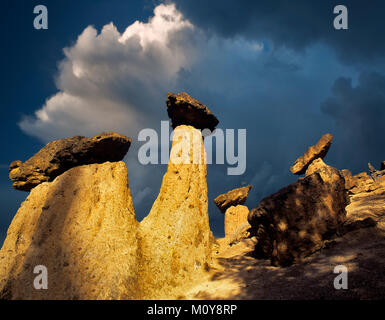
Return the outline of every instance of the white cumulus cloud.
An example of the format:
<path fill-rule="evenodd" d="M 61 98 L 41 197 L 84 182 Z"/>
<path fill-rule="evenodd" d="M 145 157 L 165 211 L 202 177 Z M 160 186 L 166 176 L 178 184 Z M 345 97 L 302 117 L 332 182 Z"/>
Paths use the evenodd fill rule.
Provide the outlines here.
<path fill-rule="evenodd" d="M 64 49 L 65 58 L 60 64 L 56 82 L 59 92 L 48 99 L 33 117 L 25 117 L 19 124 L 22 130 L 46 142 L 56 138 L 60 138 L 77 134 L 91 135 L 110 130 L 135 136 L 139 130 L 147 125 L 158 116 L 156 120 L 159 121 L 161 112 L 165 110 L 164 96 L 174 85 L 180 68 L 188 69 L 194 59 L 194 51 L 190 38 L 193 27 L 172 4 L 160 4 L 154 10 L 154 15 L 145 23 L 137 21 L 131 25 L 121 34 L 112 23 L 105 25 L 99 34 L 95 28 L 90 26 L 85 29 L 72 47 Z"/>

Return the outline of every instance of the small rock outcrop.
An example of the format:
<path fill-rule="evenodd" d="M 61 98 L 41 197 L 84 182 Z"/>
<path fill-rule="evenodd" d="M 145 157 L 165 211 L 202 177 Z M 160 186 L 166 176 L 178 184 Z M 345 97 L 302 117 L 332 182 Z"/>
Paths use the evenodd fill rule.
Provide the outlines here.
<path fill-rule="evenodd" d="M 375 180 L 366 173 L 367 172 L 362 172 L 358 174 L 353 176 L 349 170 L 345 169 L 341 170 L 341 174 L 345 177 L 345 188 L 349 195 L 354 195 L 367 192 L 371 192 L 376 190 L 381 189 L 385 186 L 385 176 L 383 175 L 376 176 Z"/>
<path fill-rule="evenodd" d="M 274 266 L 287 266 L 322 248 L 324 240 L 336 232 L 345 219 L 346 213 L 345 208 L 348 203 L 345 187 L 345 181 L 339 170 L 318 162 L 313 166 L 318 166 L 317 170 L 274 194 L 262 200 L 256 208 L 250 211 L 248 220 L 258 241 L 255 248 L 256 257 L 269 258 Z"/>
<path fill-rule="evenodd" d="M 50 142 L 37 153 L 29 159 L 23 163 L 17 160 L 11 163 L 9 170 L 9 176 L 13 183 L 14 188 L 21 191 L 30 191 L 31 189 L 44 182 L 51 181 L 58 176 L 68 170 L 74 167 L 87 164 L 122 161 L 128 150 L 131 144 L 131 139 L 125 136 L 115 133 L 102 133 L 102 134 L 89 138 L 78 136 L 73 137 Z"/>
<path fill-rule="evenodd" d="M 318 158 L 323 159 L 326 155 L 331 145 L 333 138 L 333 134 L 324 134 L 321 138 L 315 145 L 309 147 L 303 156 L 298 158 L 290 169 L 293 174 L 300 175 L 304 174 L 312 161 Z"/>
<path fill-rule="evenodd" d="M 174 129 L 181 125 L 189 125 L 201 130 L 206 129 L 213 131 L 219 122 L 215 115 L 210 111 L 208 107 L 203 104 L 186 93 L 184 92 L 178 94 L 168 93 L 166 102 L 168 115 L 171 120 L 171 125 Z"/>
<path fill-rule="evenodd" d="M 138 291 L 137 272 L 137 240 L 136 235 L 139 224 L 136 220 L 128 182 L 126 166 L 123 162 L 106 163 L 81 166 L 70 169 L 51 182 L 42 183 L 33 189 L 16 214 L 8 231 L 6 239 L 0 252 L 0 299 L 134 299 Z M 35 266 L 46 266 L 48 274 L 48 290 L 36 290 L 34 286 L 34 270 Z"/>
<path fill-rule="evenodd" d="M 247 223 L 248 225 L 248 217 L 249 211 L 248 207 L 241 205 L 236 205 L 238 206 L 233 206 L 227 209 L 225 213 L 225 237 L 229 238 L 230 237 L 234 234 L 237 229 L 243 224 Z"/>
<path fill-rule="evenodd" d="M 248 186 L 235 189 L 234 189 L 224 194 L 219 195 L 219 196 L 214 199 L 214 202 L 218 208 L 222 213 L 225 213 L 227 209 L 233 206 L 242 205 L 244 204 L 252 187 L 251 185 Z"/>
<path fill-rule="evenodd" d="M 375 169 L 373 165 L 370 164 L 372 163 L 368 163 L 368 167 L 372 178 L 374 179 L 372 180 L 378 180 L 376 179 L 385 175 L 385 170 L 379 170 Z M 382 168 L 382 163 L 381 166 Z"/>
<path fill-rule="evenodd" d="M 141 222 L 138 235 L 139 247 L 139 274 L 143 287 L 140 299 L 165 299 L 182 293 L 184 288 L 194 282 L 198 281 L 209 267 L 211 258 L 211 247 L 214 239 L 209 228 L 206 170 L 206 155 L 201 132 L 190 126 L 180 126 L 175 129 L 169 164 L 158 196 L 154 203 L 148 216 Z"/>

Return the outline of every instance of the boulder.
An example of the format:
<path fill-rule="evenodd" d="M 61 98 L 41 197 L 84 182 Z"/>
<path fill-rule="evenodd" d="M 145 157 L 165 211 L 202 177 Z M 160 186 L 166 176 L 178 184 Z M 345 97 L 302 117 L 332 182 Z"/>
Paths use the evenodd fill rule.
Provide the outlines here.
<path fill-rule="evenodd" d="M 293 174 L 300 175 L 304 174 L 306 172 L 307 168 L 313 160 L 319 158 L 323 159 L 326 155 L 331 145 L 333 138 L 333 134 L 324 134 L 321 138 L 315 145 L 309 147 L 303 156 L 298 158 L 290 169 Z"/>
<path fill-rule="evenodd" d="M 25 191 L 30 191 L 31 189 L 44 182 L 51 181 L 58 176 L 68 170 L 74 167 L 87 164 L 100 163 L 109 161 L 113 162 L 122 160 L 126 154 L 131 144 L 131 139 L 125 136 L 115 133 L 103 133 L 92 138 L 77 136 L 50 142 L 37 153 L 25 162 L 17 161 L 11 162 L 9 176 L 13 183 L 13 187 L 18 190 Z"/>
<path fill-rule="evenodd" d="M 11 299 L 134 299 L 140 287 L 137 278 L 137 239 L 136 235 L 139 224 L 136 220 L 128 182 L 126 166 L 123 162 L 96 164 L 75 167 L 67 171 L 52 182 L 45 182 L 34 188 L 21 206 L 13 220 L 0 253 L 0 298 Z M 48 290 L 36 290 L 33 283 L 35 278 L 34 268 L 41 265 L 46 266 L 48 274 Z"/>
<path fill-rule="evenodd" d="M 346 195 L 344 178 L 337 169 L 323 164 L 318 170 L 262 200 L 258 206 L 250 212 L 248 220 L 258 241 L 255 248 L 255 253 L 257 257 L 270 259 L 273 266 L 287 266 L 298 261 L 323 247 L 323 241 L 333 235 L 344 221 L 346 216 L 345 206 L 349 203 Z"/>
<path fill-rule="evenodd" d="M 149 214 L 141 223 L 138 235 L 139 247 L 138 257 L 139 277 L 143 286 L 140 299 L 166 299 L 183 295 L 187 287 L 201 279 L 209 268 L 211 261 L 212 244 L 214 239 L 209 226 L 205 151 L 200 131 L 191 126 L 179 126 L 175 130 L 167 172 L 164 176 L 158 197 L 155 201 Z"/>
<path fill-rule="evenodd" d="M 178 94 L 168 93 L 166 102 L 168 115 L 171 120 L 171 125 L 174 129 L 178 126 L 183 125 L 189 125 L 201 130 L 206 129 L 213 131 L 219 122 L 215 115 L 210 111 L 208 107 L 203 104 L 199 101 L 193 98 L 186 93 L 183 92 Z"/>
<path fill-rule="evenodd" d="M 235 206 L 244 204 L 252 187 L 251 185 L 248 186 L 239 188 L 231 190 L 224 194 L 219 195 L 219 196 L 214 199 L 214 202 L 219 209 L 222 213 L 225 213 L 227 209 L 231 207 L 231 206 Z"/>
<path fill-rule="evenodd" d="M 248 222 L 247 218 L 248 218 L 249 211 L 248 207 L 242 205 L 238 205 L 236 206 L 232 206 L 227 209 L 225 213 L 225 235 L 226 237 L 230 237 L 239 227 L 241 225 Z"/>

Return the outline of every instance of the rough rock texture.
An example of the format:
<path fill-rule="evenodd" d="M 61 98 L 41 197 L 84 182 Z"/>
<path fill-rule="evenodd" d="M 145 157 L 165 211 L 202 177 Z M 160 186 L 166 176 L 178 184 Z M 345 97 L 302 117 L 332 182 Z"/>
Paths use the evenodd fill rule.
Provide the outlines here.
<path fill-rule="evenodd" d="M 318 158 L 311 162 L 307 169 L 305 173 L 305 177 L 306 176 L 310 175 L 327 167 L 328 167 L 321 158 Z"/>
<path fill-rule="evenodd" d="M 251 210 L 248 219 L 253 228 L 258 240 L 254 253 L 259 257 L 270 258 L 273 265 L 287 266 L 322 248 L 323 240 L 334 234 L 345 219 L 345 210 L 348 200 L 345 189 L 345 182 L 339 170 L 326 165 L 319 170 L 282 189 L 276 193 L 262 200 L 257 208 Z"/>
<path fill-rule="evenodd" d="M 138 225 L 134 212 L 128 181 L 126 168 L 123 162 L 95 164 L 72 168 L 51 182 L 43 183 L 33 189 L 16 214 L 8 231 L 6 239 L 0 253 L 0 298 L 15 299 L 125 299 L 134 298 L 138 288 L 136 277 L 137 272 L 136 255 L 137 243 L 136 232 Z M 36 265 L 45 265 L 48 271 L 48 290 L 36 290 L 32 284 L 36 276 L 33 272 Z"/>
<path fill-rule="evenodd" d="M 178 126 L 183 125 L 189 125 L 201 130 L 206 129 L 213 131 L 219 122 L 213 113 L 203 104 L 197 100 L 193 98 L 186 93 L 183 92 L 178 94 L 168 93 L 166 102 L 167 106 L 167 111 L 170 118 L 172 122 L 171 124 L 174 129 Z"/>
<path fill-rule="evenodd" d="M 214 199 L 214 202 L 221 212 L 225 214 L 226 210 L 232 206 L 235 206 L 244 204 L 247 199 L 249 192 L 252 187 L 251 185 L 248 186 L 235 189 L 234 189 L 224 194 L 219 195 L 219 196 Z"/>
<path fill-rule="evenodd" d="M 240 205 L 236 205 L 238 206 L 233 206 L 227 209 L 225 213 L 225 235 L 226 237 L 230 237 L 239 227 L 241 225 L 245 223 L 248 223 L 248 218 L 249 210 L 246 206 Z"/>
<path fill-rule="evenodd" d="M 211 249 L 213 238 L 209 227 L 205 151 L 201 134 L 199 131 L 190 126 L 179 126 L 175 130 L 168 169 L 163 179 L 161 189 L 148 216 L 141 222 L 138 237 L 139 241 L 139 277 L 143 286 L 143 290 L 140 298 L 147 299 L 161 299 L 171 297 L 182 293 L 184 288 L 200 279 L 210 265 Z M 200 159 L 194 164 L 196 158 Z"/>
<path fill-rule="evenodd" d="M 307 168 L 312 161 L 318 158 L 323 159 L 326 155 L 331 145 L 333 138 L 333 134 L 324 134 L 321 138 L 315 145 L 309 147 L 303 156 L 298 158 L 290 169 L 290 171 L 294 174 L 300 175 L 305 173 Z"/>
<path fill-rule="evenodd" d="M 385 161 L 382 161 L 380 165 L 380 170 L 385 170 Z"/>
<path fill-rule="evenodd" d="M 245 239 L 249 238 L 253 236 L 252 231 L 252 229 L 249 223 L 247 222 L 244 223 L 238 226 L 238 228 L 228 237 L 228 241 L 229 245 L 233 245 Z"/>
<path fill-rule="evenodd" d="M 353 177 L 349 170 L 345 169 L 340 172 L 345 177 L 345 187 L 349 194 L 351 195 L 374 191 L 378 189 L 382 189 L 385 185 L 385 176 L 379 176 L 374 180 L 365 172 L 360 173 L 354 176 Z"/>
<path fill-rule="evenodd" d="M 384 176 L 385 174 L 385 170 L 376 170 L 372 164 L 368 163 L 368 167 L 372 178 L 374 179 L 372 180 L 376 180 L 380 177 Z M 381 162 L 381 166 L 382 168 L 382 164 Z"/>
<path fill-rule="evenodd" d="M 344 177 L 345 181 L 345 189 L 348 190 L 352 189 L 355 186 L 356 182 L 352 175 L 352 174 L 349 169 L 344 169 L 340 171 L 341 175 Z"/>
<path fill-rule="evenodd" d="M 9 176 L 13 183 L 13 187 L 18 190 L 25 191 L 29 191 L 38 185 L 43 182 L 52 181 L 53 179 L 71 168 L 82 165 L 96 163 L 102 163 L 108 161 L 119 161 L 123 159 L 129 148 L 131 143 L 131 139 L 125 136 L 115 133 L 103 133 L 92 138 L 77 136 L 51 142 L 44 147 L 32 157 L 23 163 L 17 160 L 11 163 Z"/>

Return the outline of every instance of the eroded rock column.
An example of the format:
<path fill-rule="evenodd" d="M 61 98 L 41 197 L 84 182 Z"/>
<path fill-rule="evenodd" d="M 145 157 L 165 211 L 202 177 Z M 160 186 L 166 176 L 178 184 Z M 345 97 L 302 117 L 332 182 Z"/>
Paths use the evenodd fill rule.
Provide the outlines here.
<path fill-rule="evenodd" d="M 203 272 L 208 269 L 211 259 L 211 245 L 213 238 L 209 227 L 206 170 L 206 156 L 202 137 L 200 131 L 191 126 L 182 125 L 175 128 L 168 169 L 163 179 L 159 194 L 148 216 L 141 222 L 139 232 L 139 264 L 141 269 L 139 275 L 143 287 L 139 298 L 146 298 L 153 299 L 183 296 L 186 287 L 199 280 Z"/>
<path fill-rule="evenodd" d="M 70 169 L 51 182 L 43 183 L 34 188 L 15 216 L 8 231 L 6 239 L 0 253 L 0 298 L 14 299 L 133 299 L 137 290 L 137 270 L 136 253 L 137 245 L 136 232 L 139 224 L 136 220 L 129 188 L 126 167 L 123 162 L 107 163 L 81 166 Z M 36 276 L 33 269 L 39 265 L 46 266 L 48 274 L 48 289 L 36 290 L 33 283 Z"/>

